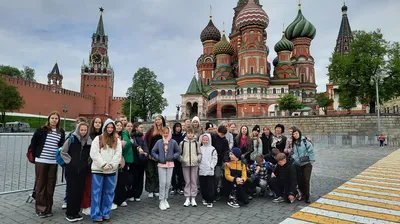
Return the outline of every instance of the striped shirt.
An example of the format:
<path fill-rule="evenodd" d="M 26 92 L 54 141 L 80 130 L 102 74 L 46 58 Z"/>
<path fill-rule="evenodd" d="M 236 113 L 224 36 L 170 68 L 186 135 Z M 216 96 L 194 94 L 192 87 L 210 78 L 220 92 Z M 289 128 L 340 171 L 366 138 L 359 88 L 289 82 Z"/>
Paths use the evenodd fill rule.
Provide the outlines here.
<path fill-rule="evenodd" d="M 56 159 L 56 151 L 59 149 L 58 145 L 60 141 L 61 137 L 61 133 L 57 133 L 56 129 L 51 129 L 53 130 L 49 133 L 47 135 L 44 146 L 39 158 L 35 158 L 35 162 L 37 162 L 49 164 L 57 164 Z"/>

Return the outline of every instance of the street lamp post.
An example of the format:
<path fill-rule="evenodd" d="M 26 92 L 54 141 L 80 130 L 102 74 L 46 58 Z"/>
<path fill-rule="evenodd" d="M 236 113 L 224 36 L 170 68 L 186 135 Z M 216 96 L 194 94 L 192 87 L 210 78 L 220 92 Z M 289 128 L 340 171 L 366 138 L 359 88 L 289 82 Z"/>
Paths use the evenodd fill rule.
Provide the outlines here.
<path fill-rule="evenodd" d="M 176 115 L 176 121 L 180 120 L 179 119 L 179 116 L 180 106 L 178 103 L 176 106 L 177 110 Z"/>
<path fill-rule="evenodd" d="M 64 122 L 63 127 L 64 131 L 66 127 L 66 115 L 68 111 L 68 106 L 69 105 L 65 104 L 63 106 L 64 118 Z"/>
<path fill-rule="evenodd" d="M 378 132 L 378 136 L 381 132 L 381 126 L 380 113 L 379 90 L 379 84 L 378 86 L 380 79 L 380 77 L 378 76 L 375 77 L 376 94 L 376 98 L 377 116 Z"/>

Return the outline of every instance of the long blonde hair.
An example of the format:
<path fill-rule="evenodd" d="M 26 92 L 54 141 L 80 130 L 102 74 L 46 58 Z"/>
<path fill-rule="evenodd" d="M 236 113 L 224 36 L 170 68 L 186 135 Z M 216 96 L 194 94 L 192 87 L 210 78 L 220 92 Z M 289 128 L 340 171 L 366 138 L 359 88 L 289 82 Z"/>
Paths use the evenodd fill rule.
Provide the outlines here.
<path fill-rule="evenodd" d="M 116 133 L 116 128 L 114 123 L 110 123 L 103 129 L 105 129 L 103 133 L 99 136 L 100 148 L 105 148 L 106 144 L 107 145 L 115 150 L 116 150 L 117 146 L 118 138 L 117 140 Z M 113 132 L 110 134 L 108 134 L 107 130 L 107 126 L 111 124 L 112 126 L 113 124 Z"/>

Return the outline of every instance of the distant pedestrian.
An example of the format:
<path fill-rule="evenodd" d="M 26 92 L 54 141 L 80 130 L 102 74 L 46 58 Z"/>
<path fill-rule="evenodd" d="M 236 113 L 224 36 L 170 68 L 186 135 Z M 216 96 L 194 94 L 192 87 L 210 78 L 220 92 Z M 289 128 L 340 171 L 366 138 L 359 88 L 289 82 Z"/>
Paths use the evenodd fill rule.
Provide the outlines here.
<path fill-rule="evenodd" d="M 385 142 L 386 138 L 386 136 L 382 133 L 378 136 L 379 144 L 380 142 L 380 147 L 384 147 Z"/>

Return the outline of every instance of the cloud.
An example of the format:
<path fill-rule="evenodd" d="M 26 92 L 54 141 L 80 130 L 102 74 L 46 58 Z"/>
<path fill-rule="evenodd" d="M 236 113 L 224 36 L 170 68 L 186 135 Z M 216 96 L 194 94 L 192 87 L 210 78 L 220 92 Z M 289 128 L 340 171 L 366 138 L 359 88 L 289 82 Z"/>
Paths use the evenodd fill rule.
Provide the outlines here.
<path fill-rule="evenodd" d="M 209 5 L 213 5 L 213 23 L 221 30 L 224 21 L 227 34 L 231 28 L 235 0 L 206 0 L 198 1 L 176 0 L 169 1 L 161 0 L 146 0 L 109 2 L 105 0 L 71 1 L 53 1 L 39 0 L 29 1 L 15 0 L 2 5 L 0 12 L 2 16 L 0 23 L 0 63 L 20 67 L 27 65 L 36 69 L 36 79 L 41 82 L 47 82 L 47 75 L 57 60 L 64 77 L 63 86 L 79 92 L 80 82 L 80 70 L 83 60 L 88 61 L 92 34 L 96 28 L 99 17 L 98 7 L 102 6 L 105 10 L 103 15 L 105 30 L 109 38 L 109 58 L 115 72 L 114 96 L 125 96 L 126 90 L 130 85 L 134 73 L 141 67 L 147 66 L 156 73 L 159 80 L 165 84 L 165 95 L 170 105 L 163 113 L 168 116 L 173 116 L 176 110 L 175 105 L 181 102 L 180 94 L 185 92 L 193 75 L 197 59 L 202 52 L 202 45 L 199 39 L 200 32 L 208 24 Z M 317 29 L 317 35 L 312 42 L 311 53 L 315 59 L 315 68 L 317 76 L 318 91 L 324 91 L 328 80 L 326 68 L 335 45 L 341 19 L 341 1 L 321 0 L 317 1 L 302 1 L 302 10 L 304 15 Z M 400 35 L 400 29 L 395 29 L 398 18 L 396 8 L 400 8 L 400 1 L 393 0 L 371 1 L 355 0 L 347 2 L 349 21 L 353 30 L 365 30 L 370 31 L 381 28 L 387 40 L 396 41 Z M 272 61 L 276 56 L 273 47 L 281 37 L 283 23 L 287 26 L 293 21 L 297 13 L 297 0 L 287 0 L 279 1 L 259 0 L 270 19 L 267 44 L 271 50 L 268 60 Z"/>

